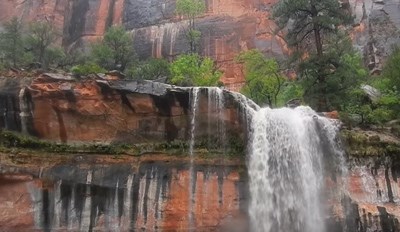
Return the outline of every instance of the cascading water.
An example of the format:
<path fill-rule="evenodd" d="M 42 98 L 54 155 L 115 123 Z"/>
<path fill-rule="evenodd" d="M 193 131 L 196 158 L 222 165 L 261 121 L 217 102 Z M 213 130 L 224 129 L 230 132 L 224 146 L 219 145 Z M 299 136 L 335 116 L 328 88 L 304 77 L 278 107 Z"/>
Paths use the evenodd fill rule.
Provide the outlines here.
<path fill-rule="evenodd" d="M 213 146 L 211 145 L 216 142 L 215 140 L 216 138 L 210 135 L 216 135 L 219 140 L 218 143 L 222 151 L 225 153 L 226 149 L 226 139 L 227 137 L 226 132 L 226 128 L 224 116 L 224 105 L 225 103 L 223 90 L 217 87 L 207 87 L 208 101 L 208 133 L 209 139 L 208 144 L 209 148 Z M 211 124 L 213 115 L 214 113 L 217 117 L 217 126 Z"/>
<path fill-rule="evenodd" d="M 91 211 L 92 197 L 91 193 L 90 186 L 92 182 L 93 171 L 89 171 L 87 175 L 86 186 L 86 196 L 84 202 L 80 225 L 80 231 L 89 231 L 90 229 L 90 221 Z"/>
<path fill-rule="evenodd" d="M 316 112 L 307 107 L 299 107 L 295 109 L 284 108 L 280 109 L 274 109 L 264 108 L 254 112 L 252 116 L 250 153 L 248 167 L 250 182 L 250 191 L 251 199 L 249 209 L 252 231 L 269 232 L 325 232 L 324 219 L 324 213 L 320 203 L 320 192 L 323 186 L 323 174 L 322 161 L 323 155 L 327 150 L 326 146 L 330 146 L 330 151 L 337 146 L 330 143 L 335 139 L 325 139 L 336 137 L 335 122 L 326 118 L 317 116 Z"/>
<path fill-rule="evenodd" d="M 193 209 L 194 207 L 194 191 L 195 173 L 196 175 L 194 168 L 194 149 L 195 143 L 196 121 L 196 114 L 198 106 L 199 100 L 199 88 L 196 87 L 192 89 L 190 98 L 192 115 L 191 117 L 190 128 L 190 142 L 189 146 L 190 164 L 189 170 L 190 178 L 189 183 L 190 181 L 189 188 L 189 209 L 188 213 L 189 223 L 189 227 L 192 227 L 194 223 Z"/>
<path fill-rule="evenodd" d="M 30 114 L 28 105 L 25 100 L 25 88 L 23 88 L 20 90 L 19 97 L 20 112 L 21 124 L 21 132 L 24 134 L 28 134 L 27 127 L 27 121 Z"/>

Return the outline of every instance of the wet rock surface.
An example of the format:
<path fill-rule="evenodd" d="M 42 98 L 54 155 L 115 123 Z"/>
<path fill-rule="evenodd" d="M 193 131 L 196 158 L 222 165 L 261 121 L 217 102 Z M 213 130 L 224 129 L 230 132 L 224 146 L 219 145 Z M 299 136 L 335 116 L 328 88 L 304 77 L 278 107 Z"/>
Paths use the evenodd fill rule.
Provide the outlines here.
<path fill-rule="evenodd" d="M 187 142 L 190 130 L 190 98 L 191 88 L 181 88 L 154 82 L 140 82 L 119 80 L 87 79 L 78 81 L 70 77 L 57 74 L 44 74 L 38 77 L 25 79 L 17 78 L 0 78 L 0 85 L 1 90 L 0 97 L 1 112 L 0 117 L 0 125 L 3 129 L 16 131 L 33 135 L 45 140 L 70 143 L 98 142 L 103 143 L 121 142 L 129 144 L 179 140 Z M 245 116 L 241 110 L 242 105 L 236 94 L 228 91 L 220 91 L 224 99 L 224 109 L 217 109 L 213 93 L 218 88 L 205 88 L 200 91 L 199 114 L 196 124 L 200 125 L 197 134 L 200 138 L 215 130 L 214 136 L 219 137 L 218 130 L 223 124 L 225 132 L 232 137 L 227 140 L 240 141 L 246 136 Z"/>
<path fill-rule="evenodd" d="M 116 230 L 127 231 L 131 230 L 166 231 L 187 230 L 192 227 L 195 231 L 248 231 L 247 209 L 249 200 L 247 171 L 243 160 L 222 159 L 216 160 L 209 159 L 195 161 L 194 189 L 190 192 L 189 160 L 160 154 L 140 157 L 122 156 L 112 157 L 94 155 L 90 157 L 35 154 L 19 158 L 19 165 L 12 161 L 9 155 L 1 154 L 0 177 L 0 189 L 1 209 L 0 226 L 2 230 L 14 231 L 41 230 L 64 231 L 65 229 L 90 231 Z M 400 186 L 398 182 L 400 167 L 396 159 L 381 157 L 369 158 L 351 158 L 348 162 L 348 178 L 344 180 L 348 187 L 347 195 L 340 195 L 338 190 L 343 184 L 340 179 L 326 179 L 326 205 L 329 212 L 326 225 L 328 232 L 352 231 L 356 232 L 379 231 L 386 232 L 399 230 L 399 221 Z M 191 195 L 195 204 L 193 210 L 195 221 L 189 220 Z M 40 169 L 38 163 L 43 164 Z"/>
<path fill-rule="evenodd" d="M 89 161 L 81 160 L 78 164 L 71 161 L 66 161 L 61 165 L 50 165 L 40 169 L 19 165 L 19 171 L 12 171 L 11 167 L 0 167 L 3 173 L 0 177 L 1 199 L 6 203 L 0 206 L 4 216 L 0 218 L 1 229 L 5 229 L 25 231 L 40 230 L 63 231 L 67 229 L 77 231 L 96 231 L 113 230 L 129 231 L 133 230 L 158 231 L 169 231 L 186 230 L 193 228 L 198 231 L 221 231 L 225 228 L 229 228 L 232 222 L 238 223 L 236 228 L 243 228 L 239 231 L 246 231 L 245 214 L 248 197 L 246 176 L 243 172 L 243 165 L 237 162 L 228 162 L 223 165 L 197 163 L 194 167 L 194 188 L 190 190 L 190 175 L 188 169 L 188 162 L 176 161 L 153 161 L 133 162 L 132 158 L 126 157 L 121 157 L 116 161 L 108 162 L 100 156 Z M 194 220 L 189 220 L 191 200 L 194 204 L 193 213 Z M 16 172 L 30 172 L 33 174 L 17 174 Z M 57 162 L 57 158 L 53 158 L 53 162 Z M 6 224 L 10 219 L 12 223 Z"/>

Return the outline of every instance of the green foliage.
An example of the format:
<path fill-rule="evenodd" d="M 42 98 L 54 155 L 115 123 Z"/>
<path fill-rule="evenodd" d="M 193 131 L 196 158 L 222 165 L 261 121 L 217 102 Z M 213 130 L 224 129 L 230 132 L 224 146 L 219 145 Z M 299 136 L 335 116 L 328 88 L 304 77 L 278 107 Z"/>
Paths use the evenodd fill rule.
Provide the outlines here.
<path fill-rule="evenodd" d="M 108 29 L 104 36 L 102 40 L 92 46 L 92 50 L 91 55 L 92 59 L 99 65 L 104 68 L 110 70 L 115 69 L 120 71 L 124 71 L 127 66 L 132 62 L 134 58 L 133 43 L 133 39 L 131 35 L 123 28 L 119 26 L 115 26 Z"/>
<path fill-rule="evenodd" d="M 21 23 L 17 18 L 14 18 L 4 24 L 4 32 L 0 33 L 0 55 L 4 60 L 5 66 L 11 66 L 15 68 L 22 63 L 22 58 L 24 55 L 23 41 L 23 37 L 22 30 L 23 32 L 23 27 Z"/>
<path fill-rule="evenodd" d="M 205 10 L 205 2 L 202 0 L 177 0 L 176 3 L 176 10 L 177 14 L 182 15 L 190 19 L 193 19 L 198 16 L 202 14 Z"/>
<path fill-rule="evenodd" d="M 59 47 L 51 47 L 46 50 L 45 63 L 49 65 L 49 66 L 60 67 L 65 60 L 67 59 L 67 55 L 65 54 L 63 49 Z"/>
<path fill-rule="evenodd" d="M 266 104 L 270 105 L 272 107 L 277 106 L 278 102 L 278 98 L 283 86 L 285 82 L 285 78 L 279 73 L 279 66 L 277 62 L 273 59 L 267 59 L 260 51 L 256 50 L 251 50 L 244 52 L 240 53 L 236 59 L 237 62 L 244 64 L 245 74 L 246 83 L 242 90 L 243 94 L 249 97 L 257 103 L 261 105 Z"/>
<path fill-rule="evenodd" d="M 121 145 L 95 144 L 87 144 L 79 146 L 75 146 L 66 144 L 59 144 L 38 139 L 37 138 L 23 135 L 14 132 L 8 131 L 0 131 L 0 145 L 7 148 L 18 148 L 29 149 L 48 152 L 63 153 L 82 153 L 105 154 L 119 154 L 124 152 L 124 151 L 129 148 L 125 145 Z"/>
<path fill-rule="evenodd" d="M 322 56 L 312 55 L 306 60 L 301 62 L 299 66 L 300 76 L 300 80 L 305 91 L 304 99 L 310 106 L 324 110 L 343 110 L 343 103 L 347 102 L 354 88 L 360 88 L 360 83 L 367 77 L 367 72 L 363 66 L 361 57 L 353 48 L 348 36 L 339 33 L 330 37 L 324 48 L 324 53 Z M 320 108 L 322 104 L 324 107 Z"/>
<path fill-rule="evenodd" d="M 339 83 L 339 80 L 334 80 L 331 71 L 339 75 L 338 67 L 334 62 L 341 56 L 334 56 L 335 52 L 330 48 L 335 40 L 343 42 L 343 40 L 336 36 L 340 34 L 338 28 L 351 22 L 351 18 L 348 13 L 341 8 L 339 1 L 335 0 L 321 0 L 317 1 L 301 0 L 281 0 L 274 6 L 273 15 L 278 26 L 282 30 L 287 30 L 285 38 L 289 45 L 300 54 L 297 58 L 300 58 L 299 62 L 299 68 L 302 73 L 302 78 L 305 79 L 304 85 L 305 89 L 306 102 L 320 111 L 327 111 L 334 103 L 328 102 L 330 90 L 335 89 L 333 82 Z"/>
<path fill-rule="evenodd" d="M 390 121 L 400 117 L 400 94 L 398 90 L 400 79 L 399 77 L 400 73 L 400 69 L 398 65 L 400 61 L 400 49 L 395 48 L 392 54 L 388 59 L 383 70 L 383 75 L 376 77 L 370 77 L 367 83 L 376 88 L 383 94 L 378 101 L 371 102 L 366 95 L 361 89 L 353 90 L 347 101 L 343 108 L 346 113 L 359 115 L 362 119 L 360 124 L 366 125 L 373 124 L 378 125 L 382 125 Z"/>
<path fill-rule="evenodd" d="M 192 53 L 196 51 L 198 43 L 199 43 L 201 36 L 201 32 L 197 30 L 196 31 L 195 22 L 195 18 L 205 12 L 206 8 L 205 1 L 203 0 L 177 0 L 176 3 L 176 13 L 189 19 L 189 28 L 186 34 L 188 41 L 190 45 L 190 50 Z"/>
<path fill-rule="evenodd" d="M 149 59 L 149 60 L 142 63 L 137 66 L 134 66 L 130 68 L 127 72 L 128 76 L 135 80 L 157 80 L 163 78 L 164 78 L 168 79 L 170 75 L 170 65 L 168 61 L 164 59 Z"/>
<path fill-rule="evenodd" d="M 57 62 L 57 66 L 62 69 L 65 70 L 71 69 L 72 67 L 77 65 L 86 63 L 88 59 L 88 57 L 80 50 L 78 49 L 74 49 L 76 50 L 72 50 L 66 53 L 64 53 Z"/>
<path fill-rule="evenodd" d="M 50 47 L 55 43 L 59 36 L 57 31 L 54 26 L 50 23 L 46 21 L 35 22 L 30 24 L 29 29 L 29 33 L 27 38 L 26 43 L 28 47 L 32 53 L 35 61 L 41 64 L 43 68 L 47 68 L 52 59 L 54 54 L 58 52 L 52 49 L 56 49 Z"/>
<path fill-rule="evenodd" d="M 71 72 L 75 75 L 80 76 L 85 76 L 91 74 L 103 73 L 107 71 L 95 63 L 89 62 L 87 63 L 74 66 L 71 68 Z"/>
<path fill-rule="evenodd" d="M 287 102 L 291 100 L 296 99 L 302 100 L 304 95 L 304 89 L 303 87 L 298 81 L 294 80 L 288 80 L 283 84 L 281 92 L 278 96 L 278 99 L 277 106 L 284 106 Z"/>
<path fill-rule="evenodd" d="M 193 85 L 198 86 L 216 86 L 222 74 L 215 66 L 214 61 L 207 57 L 201 57 L 197 54 L 190 54 L 188 55 L 182 55 L 178 57 L 178 59 L 173 62 L 170 67 L 171 77 L 171 83 L 176 85 L 187 86 Z"/>
<path fill-rule="evenodd" d="M 186 36 L 190 45 L 191 52 L 195 52 L 197 48 L 201 38 L 201 32 L 198 30 L 193 29 L 189 29 L 187 33 L 186 32 Z"/>
<path fill-rule="evenodd" d="M 380 88 L 381 88 L 382 95 L 380 99 L 376 102 L 372 102 L 366 94 L 361 88 L 356 88 L 352 90 L 348 96 L 348 100 L 344 102 L 342 111 L 343 118 L 346 123 L 354 125 L 359 124 L 363 126 L 372 125 L 381 125 L 394 119 L 397 117 L 400 111 L 399 104 L 399 96 L 397 92 L 388 90 L 382 83 L 388 83 L 388 81 L 384 79 L 380 79 L 383 81 L 376 81 L 376 77 L 374 77 L 374 83 L 380 83 L 374 86 Z M 350 116 L 354 117 L 359 115 L 360 119 L 360 122 L 354 122 Z"/>
<path fill-rule="evenodd" d="M 321 54 L 322 52 L 324 42 L 321 35 L 335 34 L 338 26 L 347 24 L 351 22 L 351 17 L 341 7 L 339 1 L 335 0 L 320 0 L 316 1 L 302 0 L 280 0 L 274 7 L 273 12 L 273 16 L 276 22 L 281 29 L 288 28 L 286 39 L 289 45 L 293 47 L 300 46 L 305 46 L 304 42 L 310 39 L 314 40 L 313 44 L 317 50 L 316 53 Z"/>
<path fill-rule="evenodd" d="M 383 71 L 383 75 L 389 82 L 387 87 L 392 86 L 395 90 L 400 91 L 400 47 L 395 47 L 392 53 L 389 57 L 385 64 Z"/>

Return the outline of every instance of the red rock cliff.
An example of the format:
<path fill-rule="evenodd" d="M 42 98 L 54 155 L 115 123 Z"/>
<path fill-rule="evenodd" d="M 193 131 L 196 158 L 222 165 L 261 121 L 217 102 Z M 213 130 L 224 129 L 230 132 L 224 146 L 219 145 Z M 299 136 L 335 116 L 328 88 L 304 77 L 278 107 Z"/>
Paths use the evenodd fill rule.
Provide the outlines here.
<path fill-rule="evenodd" d="M 164 1 L 124 0 L 78 0 L 8 1 L 2 0 L 0 4 L 0 23 L 8 20 L 14 16 L 21 17 L 26 23 L 35 20 L 47 20 L 53 22 L 62 33 L 62 41 L 65 47 L 83 46 L 87 41 L 93 41 L 104 34 L 105 30 L 111 25 L 122 24 L 134 33 L 136 51 L 140 57 L 162 57 L 171 58 L 187 50 L 188 46 L 184 33 L 187 23 L 175 15 L 175 0 Z M 241 69 L 233 60 L 240 51 L 257 48 L 272 56 L 279 57 L 286 53 L 287 49 L 282 38 L 274 34 L 275 24 L 269 19 L 271 7 L 279 0 L 206 0 L 207 10 L 197 21 L 198 29 L 202 31 L 201 53 L 216 60 L 224 71 L 223 81 L 231 90 L 238 90 L 244 81 Z M 379 72 L 382 62 L 390 51 L 391 45 L 399 42 L 400 28 L 400 15 L 398 11 L 399 3 L 393 0 L 382 1 L 362 0 L 343 0 L 344 7 L 349 8 L 355 17 L 353 38 L 356 46 L 365 54 L 366 61 L 372 72 Z"/>
<path fill-rule="evenodd" d="M 36 78 L 0 78 L 0 87 L 2 91 L 0 95 L 0 128 L 17 131 L 48 140 L 73 143 L 78 142 L 116 142 L 137 143 L 160 142 L 177 140 L 188 141 L 190 136 L 192 112 L 193 105 L 191 88 L 180 88 L 153 82 L 115 81 L 109 81 L 99 78 L 78 81 L 70 77 L 54 74 L 46 74 Z M 196 140 L 202 143 L 207 142 L 215 146 L 222 145 L 222 138 L 228 142 L 232 140 L 243 143 L 246 135 L 245 124 L 245 118 L 240 110 L 241 104 L 237 98 L 243 97 L 238 94 L 214 88 L 202 88 L 199 92 L 196 115 Z"/>

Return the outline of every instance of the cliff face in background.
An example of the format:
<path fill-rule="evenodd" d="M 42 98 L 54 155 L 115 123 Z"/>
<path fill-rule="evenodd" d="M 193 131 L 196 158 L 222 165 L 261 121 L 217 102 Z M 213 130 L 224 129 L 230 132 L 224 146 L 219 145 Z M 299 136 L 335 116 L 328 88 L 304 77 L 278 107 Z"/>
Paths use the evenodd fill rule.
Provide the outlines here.
<path fill-rule="evenodd" d="M 136 50 L 140 58 L 153 57 L 159 57 L 172 58 L 188 49 L 184 34 L 188 23 L 175 15 L 175 0 L 77 0 L 9 1 L 1 0 L 0 5 L 0 22 L 4 22 L 15 16 L 19 17 L 27 23 L 39 19 L 53 21 L 62 33 L 61 41 L 65 47 L 70 48 L 84 45 L 101 37 L 109 25 L 122 24 L 134 34 Z M 275 26 L 270 17 L 270 9 L 277 0 L 206 0 L 207 12 L 197 20 L 198 28 L 202 33 L 202 37 L 200 49 L 202 54 L 211 57 L 216 60 L 225 73 L 222 80 L 231 90 L 238 90 L 244 81 L 240 65 L 235 64 L 233 59 L 240 51 L 257 48 L 275 57 L 281 57 L 288 52 L 282 37 L 273 34 Z M 356 46 L 362 51 L 372 72 L 379 72 L 382 62 L 389 53 L 391 45 L 399 42 L 400 17 L 399 2 L 394 0 L 375 1 L 371 0 L 347 0 L 343 2 L 343 7 L 350 10 L 355 15 L 355 22 L 352 35 Z"/>

